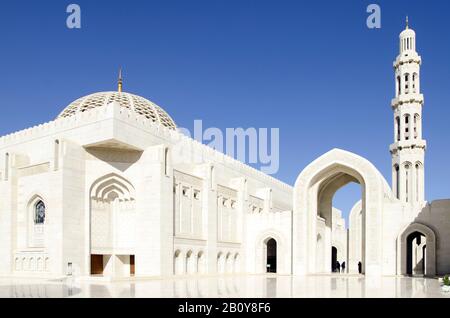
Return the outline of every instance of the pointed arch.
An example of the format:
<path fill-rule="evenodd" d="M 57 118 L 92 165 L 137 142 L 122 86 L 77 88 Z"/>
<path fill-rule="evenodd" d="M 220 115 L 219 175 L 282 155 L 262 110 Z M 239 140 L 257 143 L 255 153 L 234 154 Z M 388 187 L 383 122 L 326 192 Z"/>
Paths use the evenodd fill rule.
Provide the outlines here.
<path fill-rule="evenodd" d="M 225 261 L 225 270 L 227 274 L 228 274 L 232 273 L 233 267 L 233 259 L 231 251 L 226 254 Z"/>
<path fill-rule="evenodd" d="M 28 202 L 27 207 L 28 212 L 29 210 L 29 217 L 30 223 L 32 222 L 35 224 L 44 224 L 45 222 L 46 215 L 47 211 L 47 206 L 46 201 L 43 196 L 39 194 L 34 194 Z"/>
<path fill-rule="evenodd" d="M 26 216 L 27 220 L 27 239 L 29 247 L 38 247 L 42 248 L 45 244 L 45 234 L 46 224 L 48 224 L 48 208 L 47 201 L 44 196 L 39 193 L 35 193 L 29 200 L 27 204 L 26 210 L 27 212 Z"/>
<path fill-rule="evenodd" d="M 385 198 L 393 198 L 392 191 L 383 176 L 368 160 L 355 154 L 339 149 L 334 149 L 314 161 L 303 170 L 296 181 L 294 191 L 294 211 L 293 268 L 294 274 L 306 274 L 315 272 L 317 227 L 319 208 L 330 213 L 331 208 L 331 200 L 335 192 L 348 183 L 353 182 L 359 183 L 362 188 L 362 199 L 365 236 L 365 244 L 370 247 L 370 253 L 366 250 L 364 251 L 365 257 L 365 274 L 378 276 L 382 274 L 382 235 L 381 231 L 383 204 Z M 327 235 L 324 239 L 326 244 L 331 245 L 331 236 Z M 331 252 L 331 248 L 325 247 L 326 252 Z"/>
<path fill-rule="evenodd" d="M 403 132 L 405 140 L 409 140 L 414 138 L 412 138 L 413 135 L 411 130 L 412 126 L 412 119 L 410 114 L 404 114 L 403 116 L 404 130 Z"/>
<path fill-rule="evenodd" d="M 404 181 L 403 179 L 404 184 L 400 186 L 404 187 L 405 191 L 404 190 L 405 198 L 406 202 L 410 202 L 411 200 L 413 189 L 412 190 L 413 181 L 412 183 L 413 175 L 413 166 L 411 162 L 407 161 L 406 161 L 402 163 L 404 170 Z"/>
<path fill-rule="evenodd" d="M 239 253 L 235 253 L 233 263 L 233 273 L 239 273 L 241 272 L 240 263 L 240 257 Z"/>
<path fill-rule="evenodd" d="M 185 273 L 188 274 L 194 274 L 195 272 L 194 265 L 195 267 L 195 259 L 194 252 L 191 250 L 190 250 L 186 253 L 185 266 Z"/>
<path fill-rule="evenodd" d="M 225 272 L 225 255 L 224 253 L 220 251 L 217 255 L 217 273 L 220 274 L 224 274 Z"/>
<path fill-rule="evenodd" d="M 410 90 L 410 75 L 409 73 L 405 73 L 404 76 L 405 93 L 405 94 L 409 94 Z"/>
<path fill-rule="evenodd" d="M 255 271 L 258 273 L 267 273 L 268 247 L 268 242 L 273 239 L 276 243 L 276 253 L 278 257 L 275 258 L 276 266 L 277 273 L 282 274 L 291 274 L 291 268 L 289 262 L 286 260 L 290 259 L 291 246 L 289 240 L 279 231 L 275 229 L 269 229 L 262 232 L 257 236 L 255 249 L 256 266 Z"/>
<path fill-rule="evenodd" d="M 176 250 L 174 254 L 174 270 L 173 268 L 174 275 L 180 275 L 184 274 L 183 258 L 183 254 L 181 250 Z"/>
<path fill-rule="evenodd" d="M 414 113 L 414 139 L 422 139 L 422 123 L 420 114 L 416 113 L 415 115 Z"/>
<path fill-rule="evenodd" d="M 206 256 L 205 254 L 202 250 L 198 252 L 197 257 L 197 262 L 196 267 L 197 274 L 206 274 Z"/>
<path fill-rule="evenodd" d="M 426 238 L 426 262 L 425 275 L 432 277 L 436 275 L 436 260 L 437 240 L 436 235 L 433 229 L 428 226 L 424 224 L 415 222 L 408 225 L 401 231 L 397 239 L 397 275 L 407 275 L 407 251 L 408 237 L 416 232 L 423 234 Z"/>
<path fill-rule="evenodd" d="M 109 195 L 114 192 L 120 200 L 125 201 L 130 201 L 135 199 L 135 189 L 129 181 L 123 177 L 115 173 L 111 173 L 98 179 L 92 184 L 90 192 L 90 197 L 99 200 L 107 200 Z"/>

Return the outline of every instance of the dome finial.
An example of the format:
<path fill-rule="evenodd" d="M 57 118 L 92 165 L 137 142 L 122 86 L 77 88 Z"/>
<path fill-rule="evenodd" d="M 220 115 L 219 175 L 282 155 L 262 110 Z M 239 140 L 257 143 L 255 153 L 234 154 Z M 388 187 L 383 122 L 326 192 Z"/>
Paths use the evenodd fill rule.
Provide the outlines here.
<path fill-rule="evenodd" d="M 409 18 L 407 14 L 406 19 L 406 29 L 409 29 Z"/>
<path fill-rule="evenodd" d="M 119 71 L 118 84 L 118 92 L 120 93 L 122 92 L 123 84 L 122 72 L 122 68 L 120 67 Z"/>

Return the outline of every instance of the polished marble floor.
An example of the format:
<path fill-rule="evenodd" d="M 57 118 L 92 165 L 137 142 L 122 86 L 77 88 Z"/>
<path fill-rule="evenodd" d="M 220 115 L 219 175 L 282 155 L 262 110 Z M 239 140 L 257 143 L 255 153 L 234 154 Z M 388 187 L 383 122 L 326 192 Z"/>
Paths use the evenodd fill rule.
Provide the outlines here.
<path fill-rule="evenodd" d="M 292 297 L 299 298 L 328 298 L 332 297 L 343 298 L 359 298 L 363 297 L 380 298 L 408 298 L 445 297 L 450 298 L 450 293 L 442 293 L 438 279 L 395 277 L 367 278 L 361 276 L 352 276 L 333 274 L 302 277 L 269 275 L 250 275 L 164 279 L 139 279 L 132 281 L 123 281 L 109 282 L 100 280 L 72 279 L 53 280 L 14 278 L 0 278 L 0 297 L 32 297 L 43 298 L 80 297 L 107 298 L 111 297 L 168 298 L 174 297 L 201 298 L 205 297 L 222 298 L 273 298 L 277 297 L 288 298 Z"/>

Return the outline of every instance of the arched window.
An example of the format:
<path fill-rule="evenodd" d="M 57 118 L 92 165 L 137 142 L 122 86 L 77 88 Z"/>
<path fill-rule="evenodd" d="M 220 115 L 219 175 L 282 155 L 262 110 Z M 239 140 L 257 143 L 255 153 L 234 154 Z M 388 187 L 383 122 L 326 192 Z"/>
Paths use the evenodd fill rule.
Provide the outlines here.
<path fill-rule="evenodd" d="M 410 166 L 412 166 L 408 163 L 406 163 L 405 166 L 405 194 L 406 202 L 409 202 L 409 196 L 410 190 L 409 186 L 410 178 Z"/>
<path fill-rule="evenodd" d="M 404 127 L 405 135 L 405 140 L 409 140 L 410 138 L 411 133 L 410 132 L 410 115 L 408 114 L 406 115 L 405 116 L 405 129 Z"/>
<path fill-rule="evenodd" d="M 416 186 L 415 184 L 416 190 L 415 188 L 416 194 L 416 201 L 419 201 L 423 200 L 423 166 L 421 162 L 419 161 L 417 161 L 415 166 L 416 170 L 415 173 L 417 174 L 415 175 L 416 181 Z"/>
<path fill-rule="evenodd" d="M 399 198 L 400 200 L 400 170 L 398 165 L 394 165 L 394 186 L 395 194 L 398 200 Z"/>
<path fill-rule="evenodd" d="M 414 117 L 414 135 L 415 139 L 420 139 L 422 138 L 421 133 L 421 119 L 419 114 L 415 114 Z"/>
<path fill-rule="evenodd" d="M 166 176 L 170 175 L 169 174 L 169 167 L 168 169 L 169 161 L 169 149 L 167 146 L 164 151 L 164 171 Z"/>
<path fill-rule="evenodd" d="M 415 166 L 415 170 L 416 176 L 415 174 L 416 182 L 415 186 L 416 188 L 416 201 L 419 201 L 419 190 L 420 176 L 419 172 L 420 166 L 417 162 Z"/>
<path fill-rule="evenodd" d="M 400 125 L 401 127 L 400 118 L 400 117 L 397 116 L 395 120 L 396 122 L 396 141 L 400 141 L 401 139 L 401 133 L 400 128 L 401 130 Z"/>
<path fill-rule="evenodd" d="M 5 180 L 8 180 L 9 174 L 9 153 L 6 153 L 5 156 Z"/>
<path fill-rule="evenodd" d="M 60 144 L 59 140 L 55 140 L 54 143 L 54 169 L 56 172 L 59 168 L 59 160 Z"/>
<path fill-rule="evenodd" d="M 405 93 L 408 94 L 409 92 L 409 73 L 406 73 L 405 76 Z"/>
<path fill-rule="evenodd" d="M 43 224 L 45 223 L 46 209 L 44 202 L 41 200 L 37 202 L 35 206 L 34 221 L 35 224 Z"/>

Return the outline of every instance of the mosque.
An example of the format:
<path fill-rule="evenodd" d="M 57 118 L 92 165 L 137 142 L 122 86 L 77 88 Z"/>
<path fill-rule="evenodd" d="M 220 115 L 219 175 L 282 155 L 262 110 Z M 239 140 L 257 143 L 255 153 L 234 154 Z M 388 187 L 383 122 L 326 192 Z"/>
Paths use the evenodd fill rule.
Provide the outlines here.
<path fill-rule="evenodd" d="M 25 277 L 98 276 L 115 278 L 140 277 L 171 277 L 179 275 L 219 275 L 273 273 L 291 275 L 307 275 L 333 272 L 336 262 L 347 263 L 345 272 L 370 276 L 395 275 L 419 275 L 434 276 L 450 273 L 450 200 L 425 202 L 425 160 L 426 143 L 422 134 L 422 111 L 424 100 L 420 86 L 421 57 L 416 52 L 416 33 L 407 26 L 400 36 L 400 52 L 394 63 L 396 92 L 392 102 L 394 134 L 390 151 L 392 158 L 392 181 L 391 186 L 372 163 L 358 155 L 335 148 L 315 160 L 302 171 L 293 187 L 248 166 L 180 133 L 175 122 L 161 107 L 142 97 L 122 91 L 121 79 L 117 91 L 96 93 L 71 102 L 53 121 L 4 136 L 0 140 L 0 275 Z M 336 190 L 352 182 L 361 185 L 361 199 L 351 211 L 348 230 L 340 212 L 331 205 Z"/>

